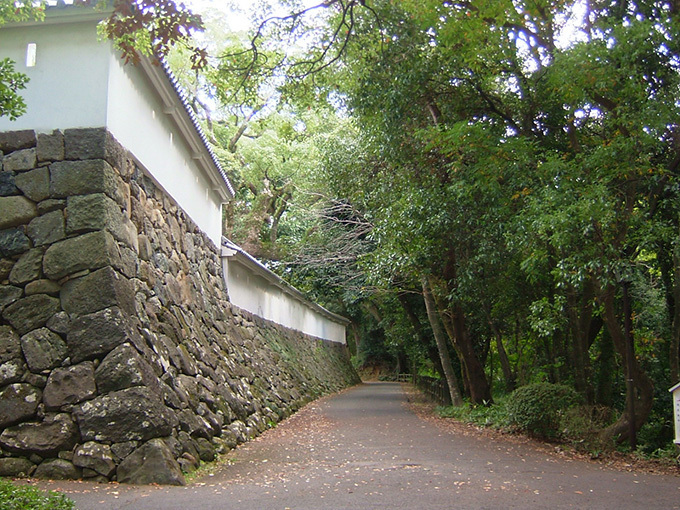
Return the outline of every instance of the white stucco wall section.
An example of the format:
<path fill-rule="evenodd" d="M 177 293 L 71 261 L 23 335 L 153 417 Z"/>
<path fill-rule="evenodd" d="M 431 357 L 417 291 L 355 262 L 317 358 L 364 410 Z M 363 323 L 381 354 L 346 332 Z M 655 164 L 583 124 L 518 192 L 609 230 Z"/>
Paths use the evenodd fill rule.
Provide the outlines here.
<path fill-rule="evenodd" d="M 223 269 L 230 301 L 235 305 L 265 319 L 312 336 L 346 344 L 346 326 L 350 323 L 347 319 L 332 313 L 320 306 L 305 299 L 302 294 L 241 249 L 229 241 L 224 240 L 222 250 Z"/>
<path fill-rule="evenodd" d="M 27 75 L 31 80 L 21 94 L 27 105 L 27 113 L 15 121 L 0 116 L 0 131 L 30 129 L 39 132 L 50 132 L 57 129 L 106 127 L 131 154 L 150 177 L 179 204 L 204 233 L 219 247 L 222 233 L 222 205 L 230 198 L 232 191 L 221 175 L 194 124 L 163 68 L 144 60 L 141 66 L 124 65 L 110 42 L 99 40 L 96 25 L 103 15 L 92 11 L 71 7 L 49 11 L 45 22 L 0 27 L 0 58 L 8 57 L 16 62 L 15 69 Z M 35 67 L 26 67 L 26 50 L 29 43 L 37 44 L 37 58 Z"/>
<path fill-rule="evenodd" d="M 164 101 L 156 91 L 147 74 L 132 66 L 123 64 L 117 57 L 110 60 L 109 81 L 109 99 L 107 107 L 107 127 L 117 140 L 130 151 L 144 168 L 149 169 L 153 180 L 170 195 L 211 239 L 216 246 L 220 245 L 222 230 L 222 203 L 228 198 L 217 191 L 219 184 L 212 181 L 200 165 L 201 152 L 204 148 L 195 143 L 192 148 L 178 130 L 174 115 L 179 115 L 178 105 L 171 103 L 171 95 Z M 159 73 L 163 70 L 150 68 L 149 73 Z M 144 63 L 148 67 L 153 67 L 148 63 Z M 157 76 L 159 80 L 165 77 Z"/>
<path fill-rule="evenodd" d="M 27 113 L 14 121 L 0 116 L 0 131 L 31 129 L 40 132 L 50 132 L 55 129 L 102 127 L 106 125 L 109 57 L 112 51 L 110 42 L 97 42 L 96 21 L 68 18 L 64 24 L 46 24 L 27 26 L 3 26 L 0 30 L 0 58 L 10 57 L 15 63 L 15 70 L 26 74 L 30 79 L 26 89 L 20 92 L 27 105 Z M 34 67 L 26 67 L 26 50 L 29 43 L 35 43 L 37 47 L 37 61 Z"/>

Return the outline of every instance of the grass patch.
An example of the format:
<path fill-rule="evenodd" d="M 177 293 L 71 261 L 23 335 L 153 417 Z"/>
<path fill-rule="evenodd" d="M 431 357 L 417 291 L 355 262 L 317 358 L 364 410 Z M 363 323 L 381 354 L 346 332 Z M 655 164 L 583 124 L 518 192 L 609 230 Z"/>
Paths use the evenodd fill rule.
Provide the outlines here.
<path fill-rule="evenodd" d="M 8 480 L 0 478 L 0 510 L 71 510 L 75 508 L 75 503 L 64 495 L 54 492 L 46 492 L 33 487 L 21 486 L 15 485 Z"/>
<path fill-rule="evenodd" d="M 483 427 L 489 427 L 497 429 L 506 429 L 510 427 L 510 422 L 507 407 L 507 397 L 499 397 L 492 406 L 487 406 L 475 404 L 467 402 L 463 405 L 458 407 L 452 406 L 440 406 L 435 409 L 439 416 L 446 418 L 453 418 L 460 421 Z"/>

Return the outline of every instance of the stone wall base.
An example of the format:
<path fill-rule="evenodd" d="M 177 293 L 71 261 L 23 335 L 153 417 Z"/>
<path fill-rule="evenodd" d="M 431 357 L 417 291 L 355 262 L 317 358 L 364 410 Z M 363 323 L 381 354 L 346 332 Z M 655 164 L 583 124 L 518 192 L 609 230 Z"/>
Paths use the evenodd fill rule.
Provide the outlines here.
<path fill-rule="evenodd" d="M 343 345 L 312 338 L 255 317 L 229 304 L 218 250 L 173 200 L 162 192 L 105 129 L 83 129 L 37 135 L 31 131 L 0 133 L 0 430 L 0 476 L 26 475 L 50 478 L 79 478 L 137 483 L 183 484 L 185 473 L 272 426 L 314 398 L 359 382 Z"/>

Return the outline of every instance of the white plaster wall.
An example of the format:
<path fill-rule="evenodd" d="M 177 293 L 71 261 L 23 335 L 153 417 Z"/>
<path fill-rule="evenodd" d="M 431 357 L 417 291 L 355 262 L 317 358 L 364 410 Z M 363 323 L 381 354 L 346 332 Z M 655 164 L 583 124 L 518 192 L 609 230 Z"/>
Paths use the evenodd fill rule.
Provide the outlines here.
<path fill-rule="evenodd" d="M 335 321 L 274 285 L 231 257 L 223 257 L 224 272 L 230 301 L 237 306 L 263 318 L 315 337 L 342 343 L 346 343 L 346 329 L 345 325 Z"/>
<path fill-rule="evenodd" d="M 222 200 L 198 165 L 171 117 L 165 113 L 160 98 L 140 68 L 124 64 L 114 51 L 110 42 L 98 39 L 95 18 L 81 19 L 77 11 L 65 10 L 46 22 L 33 25 L 0 28 L 0 58 L 11 57 L 16 63 L 16 70 L 27 74 L 31 81 L 21 94 L 27 104 L 27 113 L 15 121 L 0 116 L 0 131 L 31 129 L 41 132 L 50 132 L 56 129 L 107 127 L 122 145 L 129 150 L 147 172 L 187 213 L 198 226 L 219 248 L 221 240 Z M 37 66 L 26 68 L 26 50 L 28 43 L 37 43 Z"/>
<path fill-rule="evenodd" d="M 108 84 L 108 56 L 111 52 L 111 45 L 106 42 L 98 42 L 95 25 L 93 21 L 83 22 L 73 21 L 63 25 L 42 24 L 33 26 L 13 27 L 3 26 L 0 30 L 0 58 L 8 57 L 16 62 L 15 69 L 27 75 L 30 79 L 26 89 L 20 92 L 27 105 L 27 113 L 15 121 L 11 121 L 6 117 L 0 117 L 0 131 L 31 129 L 41 132 L 50 132 L 55 129 L 101 127 L 105 125 Z M 37 43 L 37 62 L 35 67 L 26 68 L 26 51 L 28 43 Z"/>
<path fill-rule="evenodd" d="M 148 79 L 138 68 L 123 64 L 121 60 L 112 55 L 109 61 L 109 94 L 107 127 L 117 140 L 132 153 L 142 166 L 147 169 L 155 181 L 177 202 L 199 227 L 219 248 L 222 234 L 222 206 L 220 196 L 213 190 L 208 177 L 199 169 L 196 161 L 192 159 L 192 152 L 178 132 L 173 118 L 164 112 L 165 108 Z"/>

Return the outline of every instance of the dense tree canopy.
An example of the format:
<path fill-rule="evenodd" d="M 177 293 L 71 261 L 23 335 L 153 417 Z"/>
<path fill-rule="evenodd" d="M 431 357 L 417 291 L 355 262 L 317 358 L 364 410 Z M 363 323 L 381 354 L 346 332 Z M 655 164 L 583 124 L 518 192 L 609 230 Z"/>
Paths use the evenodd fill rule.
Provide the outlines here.
<path fill-rule="evenodd" d="M 311 8 L 269 21 L 263 18 L 230 72 L 284 74 L 278 88 L 285 97 L 306 104 L 329 102 L 353 119 L 356 131 L 331 144 L 320 171 L 328 190 L 370 225 L 367 249 L 350 262 L 364 273 L 365 289 L 361 297 L 385 332 L 402 324 L 397 315 L 414 317 L 431 325 L 426 337 L 440 330 L 448 343 L 439 343 L 439 355 L 447 344 L 453 347 L 454 384 L 476 403 L 492 401 L 493 372 L 505 388 L 541 379 L 572 384 L 588 402 L 618 407 L 622 414 L 605 432 L 612 437 L 626 438 L 633 411 L 637 430 L 654 411 L 654 398 L 678 379 L 679 295 L 678 216 L 677 212 L 679 52 L 677 4 L 660 1 L 632 2 L 537 1 L 450 2 L 405 0 L 398 2 L 325 2 L 318 26 L 309 36 Z M 431 296 L 435 313 L 425 314 L 425 306 L 401 299 L 401 311 L 390 296 Z M 293 53 L 278 45 L 284 29 L 288 38 L 306 28 L 307 34 Z M 431 342 L 417 352 L 435 366 L 446 359 L 433 359 Z M 417 334 L 404 337 L 396 350 L 415 352 L 409 346 Z M 622 391 L 628 395 L 628 407 L 617 397 Z M 259 60 L 265 49 L 277 58 Z M 634 382 L 625 389 L 623 379 Z"/>

